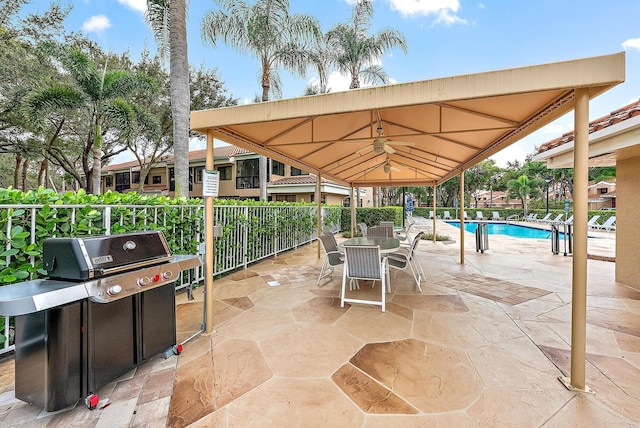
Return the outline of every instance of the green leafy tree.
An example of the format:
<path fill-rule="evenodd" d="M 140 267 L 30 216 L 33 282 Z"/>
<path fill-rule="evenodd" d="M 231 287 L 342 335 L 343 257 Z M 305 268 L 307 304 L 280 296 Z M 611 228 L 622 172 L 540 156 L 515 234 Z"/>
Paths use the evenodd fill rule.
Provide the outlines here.
<path fill-rule="evenodd" d="M 281 93 L 279 69 L 283 68 L 291 73 L 304 76 L 308 67 L 316 62 L 316 58 L 312 49 L 321 35 L 318 21 L 312 16 L 305 14 L 289 14 L 289 0 L 257 0 L 253 5 L 240 0 L 213 0 L 220 10 L 207 11 L 201 25 L 203 40 L 214 47 L 221 41 L 241 53 L 247 53 L 260 61 L 260 79 L 262 90 L 262 101 L 268 101 L 271 93 L 279 97 Z M 260 198 L 266 200 L 267 158 L 261 155 L 259 159 L 260 183 Z"/>
<path fill-rule="evenodd" d="M 180 197 L 189 196 L 189 160 L 188 156 L 189 148 L 189 117 L 190 113 L 189 70 L 186 23 L 187 0 L 147 0 L 147 20 L 152 29 L 161 52 L 169 54 L 170 68 L 170 87 L 172 118 L 173 148 L 175 160 L 175 196 Z"/>
<path fill-rule="evenodd" d="M 491 180 L 499 173 L 499 168 L 495 165 L 495 161 L 491 159 L 487 159 L 477 164 L 465 171 L 465 185 L 468 190 L 470 197 L 474 198 L 475 209 L 478 207 L 478 199 L 481 191 L 487 189 L 491 184 Z"/>
<path fill-rule="evenodd" d="M 532 192 L 532 182 L 526 175 L 522 175 L 516 179 L 509 180 L 507 184 L 509 195 L 509 197 L 517 198 L 521 201 L 524 211 L 525 217 L 528 213 L 528 200 Z"/>
<path fill-rule="evenodd" d="M 29 167 L 29 163 L 40 162 L 40 179 L 42 184 L 49 171 L 46 158 L 42 155 L 49 142 L 38 144 L 38 140 L 47 140 L 47 135 L 35 134 L 23 110 L 23 103 L 27 94 L 38 86 L 46 83 L 48 79 L 55 79 L 59 74 L 49 56 L 38 47 L 59 37 L 63 32 L 63 23 L 70 10 L 70 6 L 62 6 L 57 2 L 51 2 L 48 9 L 34 14 L 20 14 L 22 7 L 31 2 L 24 0 L 0 1 L 0 50 L 2 57 L 0 64 L 0 125 L 0 153 L 9 153 L 15 156 L 14 184 L 17 188 L 21 176 L 24 184 Z"/>
<path fill-rule="evenodd" d="M 144 190 L 144 182 L 149 172 L 172 148 L 173 136 L 172 128 L 173 124 L 170 97 L 170 77 L 163 66 L 161 58 L 157 55 L 152 57 L 148 51 L 143 51 L 140 62 L 133 65 L 133 70 L 151 77 L 158 82 L 159 88 L 158 92 L 141 92 L 136 98 L 136 103 L 153 115 L 160 126 L 158 132 L 147 132 L 155 129 L 148 126 L 142 126 L 140 131 L 129 142 L 129 148 L 134 154 L 140 166 L 140 190 Z M 207 70 L 202 65 L 198 68 L 192 69 L 190 73 L 190 90 L 191 106 L 198 110 L 209 109 L 237 104 L 237 99 L 227 95 L 223 84 L 218 78 L 215 70 Z M 193 133 L 192 137 L 201 137 L 201 134 Z"/>
<path fill-rule="evenodd" d="M 325 37 L 331 63 L 343 74 L 351 78 L 350 89 L 360 88 L 361 82 L 374 84 L 390 82 L 388 76 L 380 64 L 380 59 L 389 49 L 400 48 L 405 54 L 407 50 L 407 44 L 403 35 L 396 30 L 389 28 L 383 28 L 375 34 L 369 34 L 370 22 L 373 16 L 373 0 L 360 0 L 355 2 L 350 20 L 345 23 L 338 23 L 331 27 Z"/>
<path fill-rule="evenodd" d="M 85 179 L 84 185 L 89 193 L 99 194 L 101 190 L 101 172 L 103 157 L 103 139 L 106 134 L 112 144 L 118 144 L 123 141 L 129 141 L 144 123 L 149 129 L 157 127 L 145 110 L 130 101 L 138 91 L 155 91 L 155 84 L 148 76 L 132 73 L 122 70 L 108 70 L 106 62 L 101 69 L 88 55 L 75 48 L 62 47 L 58 52 L 62 68 L 68 73 L 70 80 L 66 82 L 52 82 L 33 91 L 28 96 L 25 102 L 25 112 L 34 126 L 44 126 L 49 116 L 41 113 L 48 112 L 53 116 L 77 107 L 77 114 L 83 127 L 76 131 L 78 143 L 82 144 L 81 164 Z M 66 164 L 63 159 L 58 159 L 66 171 L 77 177 L 78 173 L 74 169 L 75 165 L 70 162 Z M 106 160 L 117 152 L 105 153 Z M 63 116 L 60 127 L 67 126 Z"/>

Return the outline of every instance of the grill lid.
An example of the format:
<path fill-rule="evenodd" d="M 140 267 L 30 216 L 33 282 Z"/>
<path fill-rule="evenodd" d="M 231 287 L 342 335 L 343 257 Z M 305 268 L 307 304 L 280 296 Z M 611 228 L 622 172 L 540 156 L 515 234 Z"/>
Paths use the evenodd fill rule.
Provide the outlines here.
<path fill-rule="evenodd" d="M 49 238 L 43 241 L 43 265 L 50 278 L 73 280 L 86 280 L 132 269 L 164 262 L 171 260 L 172 256 L 165 237 L 161 231 L 147 231 L 134 233 L 81 238 Z"/>

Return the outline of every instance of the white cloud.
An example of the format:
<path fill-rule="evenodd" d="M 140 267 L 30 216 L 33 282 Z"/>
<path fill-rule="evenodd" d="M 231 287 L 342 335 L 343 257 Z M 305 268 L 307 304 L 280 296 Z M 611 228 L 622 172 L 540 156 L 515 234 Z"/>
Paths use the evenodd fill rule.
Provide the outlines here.
<path fill-rule="evenodd" d="M 436 23 L 443 23 L 446 25 L 451 25 L 457 23 L 466 23 L 466 20 L 460 18 L 455 14 L 460 8 L 459 0 L 388 0 L 392 10 L 395 10 L 405 17 L 409 16 L 420 15 L 428 16 L 433 14 L 438 16 Z"/>
<path fill-rule="evenodd" d="M 131 9 L 144 14 L 147 10 L 147 0 L 117 0 L 118 2 L 119 3 Z"/>
<path fill-rule="evenodd" d="M 104 15 L 97 15 L 91 17 L 82 24 L 82 29 L 87 32 L 92 32 L 101 33 L 105 30 L 111 27 L 111 23 L 108 17 Z"/>
<path fill-rule="evenodd" d="M 622 45 L 623 49 L 631 49 L 631 48 L 640 50 L 640 38 L 636 38 L 634 39 L 629 39 L 623 42 Z"/>
<path fill-rule="evenodd" d="M 446 26 L 450 26 L 455 24 L 459 24 L 466 25 L 468 20 L 460 18 L 454 14 L 451 14 L 449 10 L 441 10 L 438 17 L 435 21 L 436 24 L 442 23 Z"/>

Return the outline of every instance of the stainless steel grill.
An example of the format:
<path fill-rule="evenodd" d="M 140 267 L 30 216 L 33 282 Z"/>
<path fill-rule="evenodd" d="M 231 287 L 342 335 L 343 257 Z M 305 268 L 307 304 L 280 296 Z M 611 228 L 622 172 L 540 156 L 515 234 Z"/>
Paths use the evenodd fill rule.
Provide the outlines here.
<path fill-rule="evenodd" d="M 84 398 L 89 408 L 94 408 L 98 400 L 95 391 L 135 367 L 142 362 L 162 352 L 167 355 L 176 350 L 175 315 L 175 283 L 183 270 L 194 268 L 202 264 L 198 256 L 172 255 L 163 234 L 158 231 L 83 238 L 50 238 L 43 242 L 43 264 L 50 278 L 0 287 L 0 314 L 16 316 L 16 397 L 50 411 L 62 409 Z"/>

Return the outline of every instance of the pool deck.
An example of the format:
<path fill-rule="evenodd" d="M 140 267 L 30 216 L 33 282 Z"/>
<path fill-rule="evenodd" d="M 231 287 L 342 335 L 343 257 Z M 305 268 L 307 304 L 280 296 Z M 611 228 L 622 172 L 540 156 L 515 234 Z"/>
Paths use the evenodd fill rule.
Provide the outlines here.
<path fill-rule="evenodd" d="M 54 416 L 13 398 L 13 358 L 0 359 L 0 426 L 7 427 L 165 427 L 283 427 L 409 427 L 426 426 L 493 427 L 638 426 L 640 422 L 640 292 L 613 281 L 615 263 L 594 259 L 588 260 L 587 341 L 586 381 L 593 394 L 568 391 L 557 378 L 570 373 L 571 299 L 571 256 L 552 255 L 548 241 L 490 236 L 490 249 L 484 253 L 475 252 L 473 234 L 466 232 L 464 265 L 459 263 L 459 243 L 422 241 L 416 255 L 428 276 L 419 293 L 407 272 L 392 273 L 392 293 L 387 295 L 387 313 L 376 306 L 340 305 L 341 269 L 317 286 L 316 279 L 323 259 L 318 259 L 315 242 L 251 266 L 214 282 L 214 334 L 200 336 L 186 344 L 181 356 L 149 360 L 128 376 L 105 386 L 99 393 L 104 402 L 97 410 L 89 411 L 82 405 Z M 177 305 L 178 335 L 181 340 L 196 332 L 202 319 L 203 289 L 198 288 L 193 301 L 179 294 Z M 588 250 L 596 254 L 608 246 L 610 255 L 616 240 L 604 237 Z M 459 229 L 438 221 L 437 232 L 457 239 Z M 365 285 L 352 293 L 377 294 L 379 289 Z"/>

